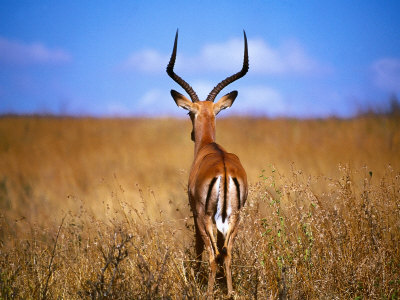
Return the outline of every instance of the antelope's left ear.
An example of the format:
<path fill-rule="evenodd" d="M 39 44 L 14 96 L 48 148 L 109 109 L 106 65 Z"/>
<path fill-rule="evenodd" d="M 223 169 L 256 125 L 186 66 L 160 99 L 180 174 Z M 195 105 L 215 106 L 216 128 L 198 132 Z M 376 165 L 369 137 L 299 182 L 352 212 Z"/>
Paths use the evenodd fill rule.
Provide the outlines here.
<path fill-rule="evenodd" d="M 221 110 L 228 108 L 232 105 L 238 94 L 238 92 L 237 91 L 233 91 L 229 93 L 222 97 L 221 98 L 214 106 L 214 112 L 216 116 Z"/>
<path fill-rule="evenodd" d="M 178 106 L 184 109 L 188 110 L 192 112 L 195 112 L 196 108 L 194 105 L 194 103 L 192 102 L 187 98 L 185 96 L 174 90 L 171 90 L 171 95 Z"/>

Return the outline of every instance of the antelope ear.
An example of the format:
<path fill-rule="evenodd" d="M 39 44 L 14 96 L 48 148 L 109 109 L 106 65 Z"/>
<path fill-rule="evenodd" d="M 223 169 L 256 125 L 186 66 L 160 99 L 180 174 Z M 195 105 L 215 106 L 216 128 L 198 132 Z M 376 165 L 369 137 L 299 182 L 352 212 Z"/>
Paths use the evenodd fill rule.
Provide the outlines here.
<path fill-rule="evenodd" d="M 220 98 L 216 104 L 215 102 L 214 108 L 214 112 L 216 116 L 221 110 L 228 108 L 232 105 L 238 94 L 238 92 L 237 91 L 233 91 Z"/>
<path fill-rule="evenodd" d="M 184 109 L 188 110 L 192 112 L 195 112 L 195 106 L 193 105 L 194 103 L 187 98 L 185 96 L 174 90 L 171 90 L 171 95 L 178 106 Z"/>

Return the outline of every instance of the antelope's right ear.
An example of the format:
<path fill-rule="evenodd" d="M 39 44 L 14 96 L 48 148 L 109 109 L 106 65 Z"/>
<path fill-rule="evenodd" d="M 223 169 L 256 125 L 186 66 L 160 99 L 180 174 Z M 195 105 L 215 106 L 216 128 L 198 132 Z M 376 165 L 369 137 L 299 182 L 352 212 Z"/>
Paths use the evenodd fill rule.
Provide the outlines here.
<path fill-rule="evenodd" d="M 214 106 L 214 112 L 216 116 L 221 110 L 231 107 L 231 106 L 235 100 L 238 94 L 238 92 L 236 91 L 232 91 L 221 98 Z"/>
<path fill-rule="evenodd" d="M 194 113 L 196 112 L 196 108 L 193 102 L 191 101 L 183 95 L 178 92 L 174 90 L 171 90 L 171 95 L 178 106 L 182 108 L 190 111 Z"/>

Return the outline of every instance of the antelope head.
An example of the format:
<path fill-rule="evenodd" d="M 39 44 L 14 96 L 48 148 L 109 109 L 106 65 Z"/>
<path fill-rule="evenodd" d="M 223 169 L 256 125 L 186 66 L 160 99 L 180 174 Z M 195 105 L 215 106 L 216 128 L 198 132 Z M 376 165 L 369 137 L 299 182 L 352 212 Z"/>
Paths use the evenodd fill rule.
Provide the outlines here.
<path fill-rule="evenodd" d="M 190 97 L 191 100 L 175 90 L 171 90 L 171 95 L 178 106 L 189 111 L 189 115 L 191 119 L 193 126 L 191 137 L 194 142 L 198 141 L 200 135 L 203 135 L 205 130 L 209 132 L 210 138 L 213 142 L 215 139 L 215 116 L 222 110 L 228 108 L 232 105 L 238 94 L 238 91 L 233 91 L 220 98 L 215 104 L 214 101 L 220 91 L 231 83 L 237 80 L 245 75 L 249 69 L 247 39 L 245 31 L 244 32 L 244 57 L 242 69 L 237 73 L 228 77 L 215 86 L 204 101 L 200 101 L 196 93 L 189 84 L 174 72 L 174 68 L 177 50 L 178 30 L 176 33 L 173 50 L 169 63 L 166 70 L 169 76 L 183 88 Z"/>

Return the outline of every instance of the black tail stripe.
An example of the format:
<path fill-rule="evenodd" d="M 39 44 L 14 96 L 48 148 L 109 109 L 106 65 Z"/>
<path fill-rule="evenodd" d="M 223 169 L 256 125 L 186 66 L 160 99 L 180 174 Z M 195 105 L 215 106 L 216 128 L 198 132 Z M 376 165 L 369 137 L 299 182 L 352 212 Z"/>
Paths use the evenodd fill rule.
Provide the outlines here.
<path fill-rule="evenodd" d="M 241 207 L 240 191 L 240 186 L 238 181 L 236 177 L 234 177 L 233 180 L 236 187 L 237 194 L 238 204 L 238 209 L 242 208 Z"/>
<path fill-rule="evenodd" d="M 227 211 L 226 213 L 227 207 L 227 179 L 226 172 L 225 170 L 224 183 L 224 197 L 223 208 L 221 216 L 222 216 L 222 220 L 224 223 L 227 216 Z"/>
<path fill-rule="evenodd" d="M 205 206 L 207 212 L 208 210 L 209 199 L 210 199 L 213 187 L 217 179 L 217 177 L 214 177 L 211 181 L 209 185 L 209 186 L 207 194 Z"/>

